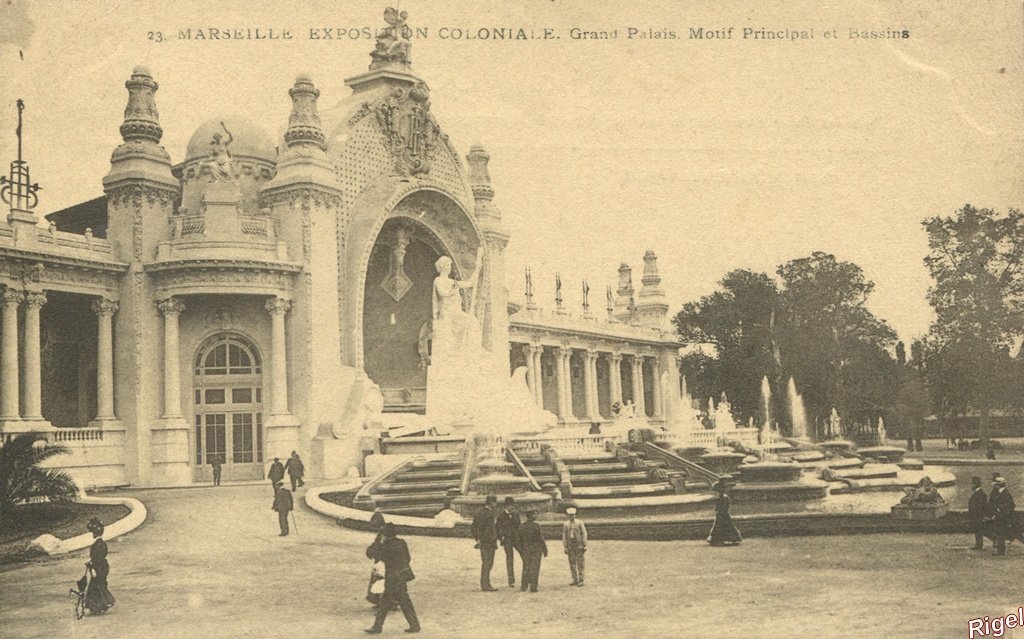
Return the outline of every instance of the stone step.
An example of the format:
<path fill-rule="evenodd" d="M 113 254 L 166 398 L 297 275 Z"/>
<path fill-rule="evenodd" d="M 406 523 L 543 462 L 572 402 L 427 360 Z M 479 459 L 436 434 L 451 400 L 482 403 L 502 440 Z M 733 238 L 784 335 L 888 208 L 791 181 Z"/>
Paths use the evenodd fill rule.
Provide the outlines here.
<path fill-rule="evenodd" d="M 378 508 L 382 513 L 396 515 L 401 515 L 415 517 L 426 517 L 431 518 L 444 509 L 444 504 L 440 502 L 434 503 L 403 506 L 388 506 Z"/>
<path fill-rule="evenodd" d="M 567 464 L 573 464 L 597 462 L 617 461 L 615 453 L 611 452 L 579 451 L 567 451 L 558 455 Z"/>
<path fill-rule="evenodd" d="M 410 482 L 427 481 L 451 479 L 460 480 L 462 475 L 462 469 L 442 469 L 440 470 L 425 470 L 405 471 L 398 474 L 391 478 L 391 481 L 400 482 Z"/>
<path fill-rule="evenodd" d="M 649 479 L 647 473 L 643 471 L 634 471 L 630 472 L 603 473 L 593 474 L 571 475 L 571 479 L 573 486 L 579 485 L 583 486 L 590 485 L 629 484 L 649 483 Z"/>
<path fill-rule="evenodd" d="M 437 491 L 400 494 L 374 494 L 371 496 L 374 503 L 377 508 L 381 508 L 387 506 L 394 506 L 433 503 L 443 503 L 447 495 L 445 492 Z"/>
<path fill-rule="evenodd" d="M 425 460 L 415 461 L 410 464 L 408 470 L 433 470 L 456 469 L 461 469 L 463 465 L 461 459 L 437 459 L 435 460 Z"/>
<path fill-rule="evenodd" d="M 573 491 L 573 497 L 590 498 L 609 498 L 671 494 L 675 492 L 671 484 L 663 483 L 640 484 L 621 486 L 599 486 L 577 487 L 574 482 Z"/>
<path fill-rule="evenodd" d="M 549 484 L 559 484 L 560 479 L 557 475 L 551 474 L 546 474 L 542 475 L 534 474 L 534 478 L 540 485 Z"/>
<path fill-rule="evenodd" d="M 460 483 L 457 477 L 455 481 L 446 480 L 436 481 L 408 482 L 382 482 L 372 489 L 372 494 L 384 493 L 387 494 L 412 494 L 422 492 L 436 491 L 445 492 L 450 488 L 458 488 Z"/>
<path fill-rule="evenodd" d="M 629 470 L 629 464 L 625 462 L 607 462 L 605 463 L 573 464 L 567 466 L 568 470 L 573 474 L 580 473 L 596 473 L 626 471 Z"/>

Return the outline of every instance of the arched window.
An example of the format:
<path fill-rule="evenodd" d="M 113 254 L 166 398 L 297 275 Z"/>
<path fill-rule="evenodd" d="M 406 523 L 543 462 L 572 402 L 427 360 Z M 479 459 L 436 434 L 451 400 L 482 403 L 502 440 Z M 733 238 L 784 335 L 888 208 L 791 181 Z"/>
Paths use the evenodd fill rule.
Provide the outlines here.
<path fill-rule="evenodd" d="M 236 334 L 226 334 L 217 337 L 210 341 L 197 355 L 195 363 L 195 374 L 199 376 L 226 375 L 248 375 L 261 373 L 261 364 L 258 352 L 249 340 Z"/>

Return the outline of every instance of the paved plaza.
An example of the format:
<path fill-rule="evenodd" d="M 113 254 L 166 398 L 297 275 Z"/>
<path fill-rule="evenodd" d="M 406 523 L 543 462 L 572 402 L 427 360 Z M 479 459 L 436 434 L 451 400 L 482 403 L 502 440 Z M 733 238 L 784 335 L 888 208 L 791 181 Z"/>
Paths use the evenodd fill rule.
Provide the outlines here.
<path fill-rule="evenodd" d="M 539 595 L 506 588 L 492 594 L 477 591 L 479 559 L 469 540 L 407 537 L 417 578 L 409 587 L 427 637 L 488 637 L 500 634 L 536 637 L 794 637 L 798 636 L 927 638 L 964 637 L 968 618 L 1014 612 L 1024 601 L 1019 589 L 1024 550 L 1015 544 L 1006 559 L 969 551 L 969 536 L 921 535 L 869 535 L 845 537 L 749 539 L 738 548 L 712 548 L 702 542 L 594 542 L 589 546 L 587 587 L 570 588 L 568 565 L 557 541 L 542 568 Z M 125 492 L 144 500 L 151 515 L 140 529 L 110 543 L 111 587 L 119 603 L 108 615 L 74 622 L 68 588 L 81 574 L 87 553 L 0 571 L 0 636 L 23 639 L 50 637 L 355 637 L 372 624 L 372 612 L 364 596 L 370 566 L 363 553 L 372 536 L 343 528 L 301 506 L 297 512 L 298 534 L 279 538 L 269 485 Z M 392 613 L 385 626 L 385 636 L 405 636 L 401 613 Z M 506 581 L 499 561 L 493 576 L 495 585 Z"/>

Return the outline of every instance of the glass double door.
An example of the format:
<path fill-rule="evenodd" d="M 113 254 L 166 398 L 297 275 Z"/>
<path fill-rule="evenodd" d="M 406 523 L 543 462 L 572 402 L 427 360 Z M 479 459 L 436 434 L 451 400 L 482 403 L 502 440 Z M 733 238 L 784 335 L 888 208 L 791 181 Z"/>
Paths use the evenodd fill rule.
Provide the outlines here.
<path fill-rule="evenodd" d="M 255 480 L 263 477 L 263 434 L 262 389 L 258 386 L 206 386 L 195 390 L 194 445 L 195 455 L 194 480 L 198 482 L 213 481 L 213 462 L 218 459 L 222 466 L 221 481 Z"/>

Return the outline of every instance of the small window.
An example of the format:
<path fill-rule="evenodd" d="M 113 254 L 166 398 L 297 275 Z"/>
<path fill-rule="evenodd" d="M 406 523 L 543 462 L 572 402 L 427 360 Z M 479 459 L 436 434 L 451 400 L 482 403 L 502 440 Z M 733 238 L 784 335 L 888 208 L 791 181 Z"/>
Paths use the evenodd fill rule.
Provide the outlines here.
<path fill-rule="evenodd" d="M 225 389 L 207 389 L 205 392 L 205 404 L 224 404 L 226 400 L 226 396 Z"/>
<path fill-rule="evenodd" d="M 237 404 L 248 404 L 252 403 L 252 389 L 248 388 L 234 388 L 232 391 L 232 403 Z"/>

